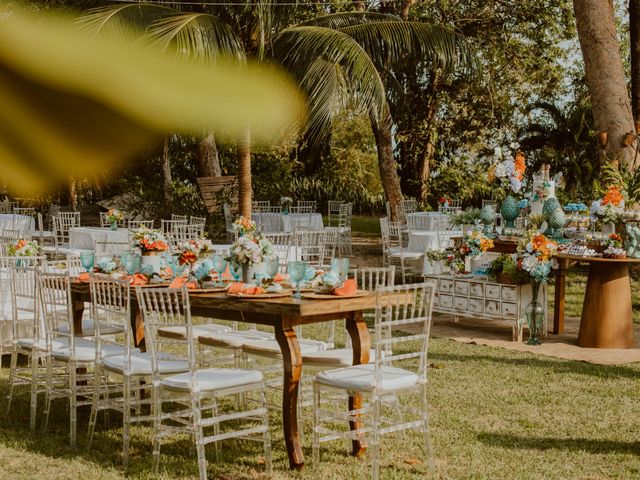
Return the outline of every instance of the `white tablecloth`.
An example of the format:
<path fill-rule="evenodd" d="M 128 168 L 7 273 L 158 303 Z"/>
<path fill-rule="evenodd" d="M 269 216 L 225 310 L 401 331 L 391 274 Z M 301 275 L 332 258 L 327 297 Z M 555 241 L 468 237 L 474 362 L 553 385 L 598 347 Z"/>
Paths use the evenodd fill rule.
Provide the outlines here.
<path fill-rule="evenodd" d="M 252 214 L 252 218 L 257 224 L 262 224 L 264 233 L 287 232 L 291 232 L 294 228 L 297 225 L 314 230 L 321 230 L 323 227 L 323 222 L 321 214 L 317 213 L 309 214 L 290 214 L 284 215 L 280 213 L 260 212 Z"/>
<path fill-rule="evenodd" d="M 281 246 L 275 245 L 274 248 L 275 254 L 280 258 L 279 262 L 282 264 L 291 261 L 300 260 L 299 256 L 296 253 L 295 247 L 290 247 L 288 250 L 288 255 L 286 259 L 282 258 L 283 256 L 280 250 Z M 227 256 L 232 245 L 230 244 L 214 244 L 213 249 L 216 254 Z M 286 250 L 286 247 L 282 246 L 282 250 Z"/>
<path fill-rule="evenodd" d="M 419 252 L 423 253 L 430 249 L 432 250 L 437 249 L 445 249 L 450 245 L 448 240 L 445 245 L 439 244 L 437 232 L 435 231 L 410 231 L 409 233 L 408 250 L 415 252 Z M 452 231 L 446 234 L 447 238 L 455 237 L 459 237 L 463 234 L 459 231 Z M 441 234 L 442 240 L 446 237 Z"/>
<path fill-rule="evenodd" d="M 444 214 L 439 212 L 416 212 L 407 215 L 407 222 L 409 225 L 411 230 L 417 230 L 436 231 L 436 221 L 448 217 Z"/>
<path fill-rule="evenodd" d="M 70 247 L 74 249 L 90 250 L 94 250 L 95 242 L 129 242 L 129 230 L 124 228 L 119 228 L 116 230 L 112 230 L 108 227 L 103 228 L 97 227 L 74 227 L 69 230 L 70 238 Z"/>
<path fill-rule="evenodd" d="M 0 214 L 0 229 L 20 230 L 27 232 L 33 232 L 35 228 L 34 220 L 33 217 L 24 215 Z"/>

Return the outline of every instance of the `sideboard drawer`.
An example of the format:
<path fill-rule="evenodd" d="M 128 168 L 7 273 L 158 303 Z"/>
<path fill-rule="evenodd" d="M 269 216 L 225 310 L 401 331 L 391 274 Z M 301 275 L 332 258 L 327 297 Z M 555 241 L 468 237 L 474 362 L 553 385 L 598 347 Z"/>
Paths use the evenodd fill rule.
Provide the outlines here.
<path fill-rule="evenodd" d="M 469 291 L 471 296 L 479 297 L 483 297 L 484 295 L 484 288 L 483 284 L 479 283 L 470 283 Z"/>
<path fill-rule="evenodd" d="M 461 295 L 467 295 L 469 290 L 469 283 L 465 281 L 456 281 L 455 284 L 455 293 Z"/>
<path fill-rule="evenodd" d="M 500 298 L 500 285 L 492 284 L 486 284 L 485 287 L 485 294 L 487 298 L 498 299 Z"/>
<path fill-rule="evenodd" d="M 513 286 L 502 286 L 502 298 L 503 300 L 514 301 L 514 303 L 517 299 L 517 287 Z"/>
<path fill-rule="evenodd" d="M 468 307 L 468 299 L 464 297 L 455 297 L 454 300 L 454 308 L 457 310 L 466 311 Z"/>
<path fill-rule="evenodd" d="M 439 304 L 440 308 L 447 309 L 452 309 L 453 307 L 453 297 L 450 295 L 440 295 L 439 298 Z"/>
<path fill-rule="evenodd" d="M 504 316 L 511 317 L 515 317 L 516 315 L 517 309 L 517 305 L 514 303 L 513 303 L 506 302 L 502 303 L 502 315 Z"/>
<path fill-rule="evenodd" d="M 483 313 L 484 309 L 484 302 L 482 299 L 470 298 L 469 301 L 468 305 L 468 309 L 470 312 L 477 313 Z"/>
<path fill-rule="evenodd" d="M 499 304 L 497 301 L 487 300 L 485 303 L 485 313 L 492 315 L 499 315 L 500 313 L 499 308 Z"/>
<path fill-rule="evenodd" d="M 438 282 L 438 290 L 439 292 L 448 293 L 453 293 L 453 280 L 449 279 L 439 279 Z"/>

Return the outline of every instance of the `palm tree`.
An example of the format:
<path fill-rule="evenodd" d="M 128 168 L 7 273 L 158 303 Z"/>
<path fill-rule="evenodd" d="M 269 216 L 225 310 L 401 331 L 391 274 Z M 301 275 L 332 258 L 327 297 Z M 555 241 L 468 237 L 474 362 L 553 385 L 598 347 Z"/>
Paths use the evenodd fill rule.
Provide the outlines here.
<path fill-rule="evenodd" d="M 405 22 L 392 15 L 363 12 L 355 12 L 324 16 L 281 31 L 271 42 L 261 41 L 258 55 L 263 57 L 265 52 L 288 70 L 307 93 L 310 113 L 305 128 L 307 138 L 317 142 L 330 128 L 332 119 L 348 101 L 368 112 L 376 139 L 381 176 L 387 197 L 392 205 L 394 215 L 402 197 L 393 154 L 392 120 L 386 97 L 384 82 L 379 72 L 387 72 L 395 66 L 429 57 L 434 67 L 446 73 L 459 69 L 470 72 L 475 71 L 475 62 L 471 48 L 464 38 L 449 29 L 415 22 Z M 169 12 L 164 6 L 137 4 L 99 9 L 86 16 L 82 23 L 92 28 L 102 29 L 113 20 L 124 20 L 115 28 L 126 30 L 143 28 L 148 36 L 161 48 L 176 47 L 179 53 L 214 62 L 221 53 L 231 54 L 242 60 L 246 55 L 239 38 L 232 29 L 218 18 L 210 14 Z M 238 171 L 240 214 L 250 216 L 251 200 L 249 131 L 238 143 L 239 159 Z"/>

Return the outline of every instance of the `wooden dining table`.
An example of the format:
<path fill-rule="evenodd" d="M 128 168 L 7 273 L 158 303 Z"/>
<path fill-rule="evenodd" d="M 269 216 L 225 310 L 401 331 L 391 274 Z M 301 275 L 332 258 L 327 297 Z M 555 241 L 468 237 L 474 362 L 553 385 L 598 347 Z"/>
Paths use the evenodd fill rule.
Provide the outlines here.
<path fill-rule="evenodd" d="M 242 299 L 230 297 L 223 293 L 193 293 L 189 295 L 192 315 L 202 317 L 271 326 L 282 353 L 283 364 L 282 420 L 286 446 L 291 469 L 301 469 L 304 465 L 305 461 L 300 442 L 297 411 L 300 378 L 303 367 L 300 346 L 294 327 L 304 325 L 345 319 L 347 332 L 350 336 L 353 350 L 353 364 L 364 364 L 369 362 L 370 348 L 370 337 L 362 312 L 375 308 L 376 296 L 372 294 L 350 298 L 340 298 L 323 300 L 287 297 L 267 299 Z M 74 307 L 74 325 L 80 332 L 85 301 L 90 301 L 89 284 L 76 282 L 72 285 L 72 300 Z M 132 295 L 131 319 L 136 345 L 144 349 L 144 328 L 142 318 L 134 295 Z M 361 438 L 352 441 L 352 455 L 361 456 L 366 450 L 365 441 Z M 362 399 L 359 395 L 352 395 L 347 402 L 350 410 L 361 408 Z M 349 424 L 352 430 L 362 428 L 361 422 L 353 421 Z"/>

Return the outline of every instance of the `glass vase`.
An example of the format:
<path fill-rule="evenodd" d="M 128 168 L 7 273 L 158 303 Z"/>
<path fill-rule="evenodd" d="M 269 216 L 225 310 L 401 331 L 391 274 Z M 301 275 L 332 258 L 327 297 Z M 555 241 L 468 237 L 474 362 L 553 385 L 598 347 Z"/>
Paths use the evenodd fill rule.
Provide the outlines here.
<path fill-rule="evenodd" d="M 540 337 L 544 322 L 544 308 L 538 300 L 541 281 L 531 280 L 532 294 L 532 301 L 526 306 L 525 311 L 529 332 L 529 337 L 527 343 L 529 345 L 541 345 Z"/>

